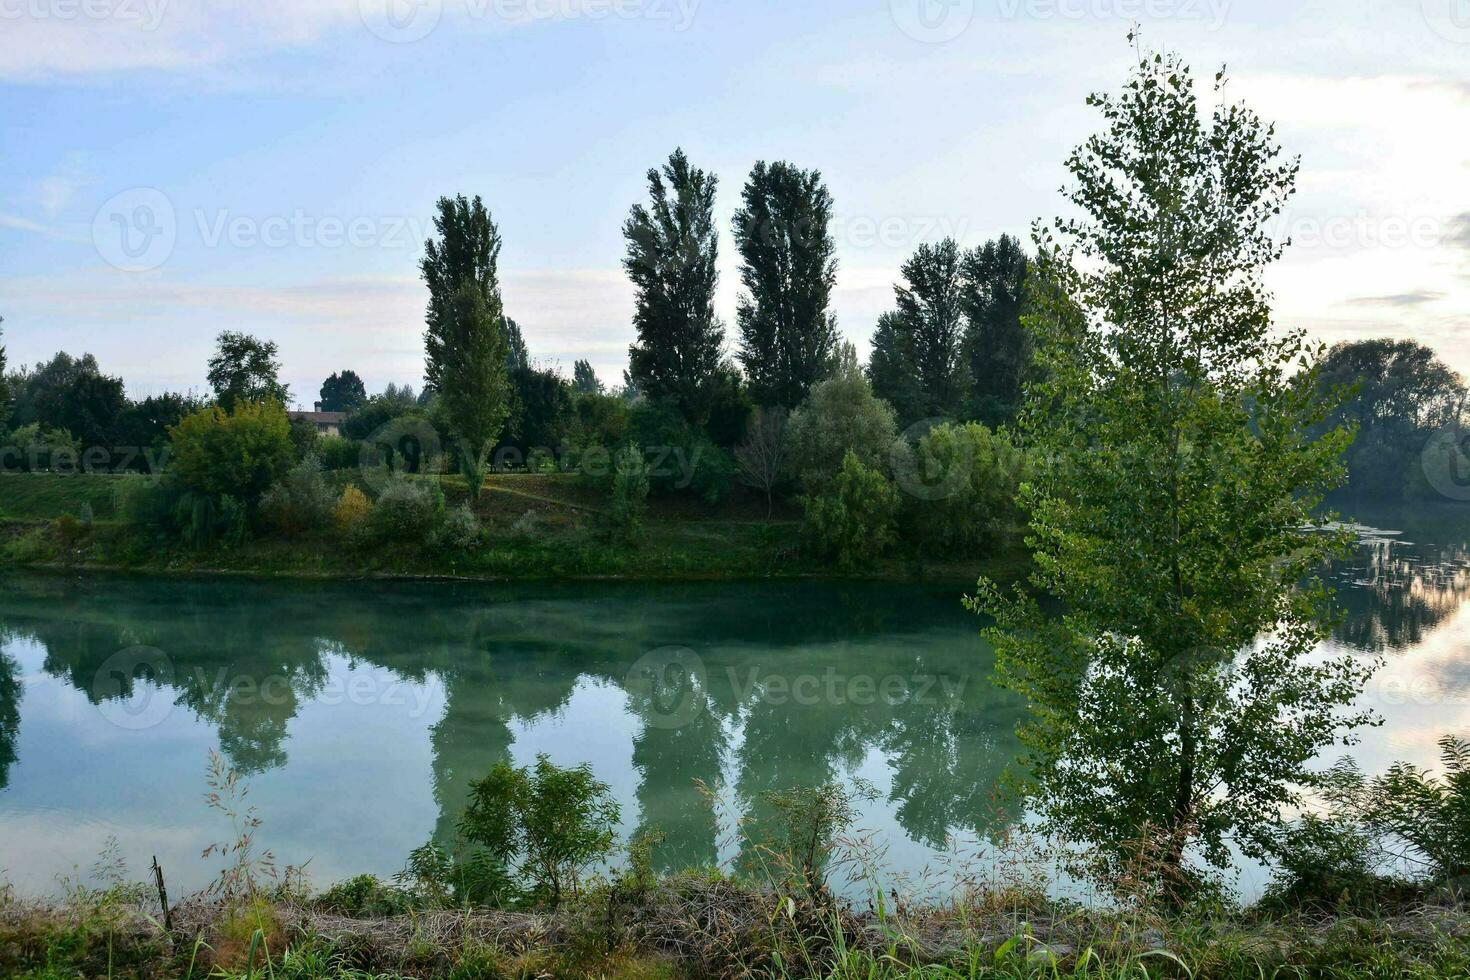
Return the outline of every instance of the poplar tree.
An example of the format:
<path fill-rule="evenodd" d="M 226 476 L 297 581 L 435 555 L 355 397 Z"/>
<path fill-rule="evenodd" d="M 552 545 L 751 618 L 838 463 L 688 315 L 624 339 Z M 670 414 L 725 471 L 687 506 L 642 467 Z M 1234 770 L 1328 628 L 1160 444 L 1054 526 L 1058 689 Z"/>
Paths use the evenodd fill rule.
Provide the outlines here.
<path fill-rule="evenodd" d="M 739 301 L 737 319 L 741 340 L 739 355 L 752 395 L 760 406 L 792 408 L 804 400 L 812 385 L 828 371 L 837 341 L 835 318 L 828 309 L 836 275 L 835 242 L 829 231 L 833 201 L 818 171 L 804 171 L 786 162 L 756 163 L 743 190 L 743 206 L 734 217 L 734 236 L 742 259 L 741 278 L 745 290 Z"/>

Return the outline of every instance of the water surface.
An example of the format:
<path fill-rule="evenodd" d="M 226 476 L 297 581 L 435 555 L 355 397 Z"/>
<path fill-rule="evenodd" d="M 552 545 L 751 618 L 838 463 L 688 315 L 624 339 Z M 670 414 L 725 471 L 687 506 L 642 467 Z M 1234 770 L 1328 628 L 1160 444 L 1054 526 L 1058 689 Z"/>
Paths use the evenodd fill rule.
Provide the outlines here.
<path fill-rule="evenodd" d="M 940 866 L 1014 813 L 998 783 L 1019 749 L 1013 733 L 1023 706 L 989 682 L 994 661 L 954 588 L 810 582 L 499 587 L 434 584 L 338 584 L 22 575 L 0 581 L 0 870 L 25 893 L 55 892 L 58 875 L 88 869 L 110 836 L 137 872 L 156 854 L 178 890 L 202 887 L 217 869 L 199 853 L 229 833 L 228 822 L 203 804 L 209 750 L 246 776 L 263 822 L 259 837 L 283 863 L 307 862 L 318 885 L 363 871 L 391 876 L 411 849 L 431 838 L 451 839 L 471 781 L 502 759 L 526 765 L 543 752 L 562 765 L 590 763 L 622 803 L 624 833 L 656 825 L 667 837 L 657 859 L 665 867 L 729 861 L 741 848 L 734 822 L 758 811 L 761 792 L 834 780 L 872 785 L 860 824 L 887 842 L 886 868 L 911 878 Z M 1354 559 L 1331 572 L 1344 615 L 1329 646 L 1386 660 L 1365 697 L 1386 719 L 1355 752 L 1370 771 L 1401 758 L 1431 764 L 1439 734 L 1470 729 L 1470 514 L 1462 510 L 1357 510 L 1363 541 Z"/>

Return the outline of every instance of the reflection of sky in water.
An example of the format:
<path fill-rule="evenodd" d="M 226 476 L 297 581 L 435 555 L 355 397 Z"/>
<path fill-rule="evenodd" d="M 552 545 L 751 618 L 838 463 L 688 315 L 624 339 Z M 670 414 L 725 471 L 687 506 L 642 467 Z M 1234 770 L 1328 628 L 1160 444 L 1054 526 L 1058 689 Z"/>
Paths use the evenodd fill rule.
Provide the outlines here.
<path fill-rule="evenodd" d="M 666 833 L 666 866 L 732 861 L 742 852 L 741 817 L 762 817 L 761 792 L 831 779 L 870 784 L 877 793 L 857 825 L 880 843 L 884 869 L 920 890 L 935 891 L 950 846 L 970 854 L 1003 808 L 996 782 L 1018 749 L 1012 730 L 1023 715 L 1015 699 L 990 687 L 991 658 L 952 590 L 823 583 L 495 588 L 79 581 L 37 577 L 0 584 L 0 759 L 0 869 L 26 893 L 53 890 L 56 875 L 90 867 L 108 835 L 115 835 L 135 874 L 156 854 L 178 890 L 203 886 L 213 872 L 198 854 L 228 829 L 203 803 L 206 751 L 217 747 L 249 774 L 251 797 L 265 820 L 259 839 L 284 863 L 307 860 L 319 885 L 361 871 L 391 876 L 409 851 L 431 837 L 450 839 L 470 782 L 503 758 L 528 765 L 542 752 L 561 765 L 590 763 L 623 805 L 623 832 L 656 825 Z M 1356 517 L 1363 524 L 1403 533 L 1365 532 L 1363 548 L 1331 575 L 1344 616 L 1328 648 L 1383 656 L 1385 665 L 1365 696 L 1386 720 L 1354 751 L 1370 772 L 1399 759 L 1432 766 L 1440 734 L 1470 729 L 1470 514 L 1397 511 Z M 139 645 L 167 651 L 176 668 L 165 689 L 139 682 L 128 705 L 166 709 L 159 724 L 133 732 L 108 721 L 122 702 L 95 703 L 87 688 L 112 654 Z M 706 671 L 687 691 L 701 708 L 681 727 L 660 725 L 658 702 L 629 679 L 641 657 L 670 645 L 694 648 Z M 800 677 L 897 679 L 900 698 L 851 704 L 801 703 L 778 683 Z M 1240 885 L 1250 894 L 1262 880 L 1258 869 L 1244 869 Z M 258 691 L 274 683 L 277 697 L 263 704 Z"/>

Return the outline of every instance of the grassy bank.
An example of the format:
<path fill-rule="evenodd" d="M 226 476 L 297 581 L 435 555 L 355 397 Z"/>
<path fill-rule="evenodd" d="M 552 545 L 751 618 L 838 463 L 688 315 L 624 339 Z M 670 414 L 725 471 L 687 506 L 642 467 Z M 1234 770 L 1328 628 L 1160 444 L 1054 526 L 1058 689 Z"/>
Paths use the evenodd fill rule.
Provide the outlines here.
<path fill-rule="evenodd" d="M 362 878 L 317 897 L 281 894 L 230 903 L 191 898 L 170 910 L 171 931 L 163 926 L 156 896 L 143 886 L 76 892 L 64 903 L 0 902 L 0 974 L 25 978 L 98 977 L 449 978 L 581 978 L 808 977 L 906 980 L 979 977 L 1200 978 L 1470 978 L 1470 912 L 1432 904 L 1369 918 L 1332 915 L 1269 917 L 1240 913 L 1170 917 L 1083 909 L 1025 893 L 980 895 L 934 907 L 862 912 L 735 883 L 711 874 L 684 874 L 636 888 L 623 883 L 592 887 L 554 913 L 379 909 L 387 888 Z"/>
<path fill-rule="evenodd" d="M 476 512 L 489 544 L 462 552 L 415 542 L 386 544 L 352 540 L 326 531 L 294 538 L 258 537 L 239 544 L 196 549 L 114 520 L 113 495 L 122 478 L 104 475 L 19 474 L 0 477 L 1 561 L 16 566 L 110 569 L 182 573 L 237 573 L 318 577 L 454 577 L 491 580 L 620 579 L 722 579 L 837 575 L 832 566 L 806 558 L 798 546 L 799 515 L 790 509 L 767 516 L 764 502 L 746 496 L 711 507 L 688 497 L 652 501 L 644 529 L 631 543 L 606 532 L 602 497 L 570 475 L 491 475 Z M 991 555 L 967 562 L 942 562 L 899 553 L 863 570 L 860 577 L 893 580 L 926 579 L 972 584 L 981 573 L 1008 581 L 1025 573 L 1028 558 L 1014 539 Z M 452 506 L 468 498 L 463 483 L 450 479 L 443 486 Z"/>

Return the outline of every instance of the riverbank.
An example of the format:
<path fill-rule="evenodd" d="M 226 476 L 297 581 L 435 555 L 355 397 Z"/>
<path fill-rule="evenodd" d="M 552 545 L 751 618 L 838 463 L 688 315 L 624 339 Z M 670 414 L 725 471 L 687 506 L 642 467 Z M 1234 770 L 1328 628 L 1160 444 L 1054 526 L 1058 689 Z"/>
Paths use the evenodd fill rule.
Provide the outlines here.
<path fill-rule="evenodd" d="M 472 549 L 451 549 L 418 542 L 377 543 L 323 532 L 293 538 L 255 537 L 241 543 L 192 548 L 116 519 L 114 496 L 122 477 L 103 475 L 14 474 L 0 477 L 0 563 L 14 567 L 201 575 L 241 575 L 319 579 L 446 579 L 480 581 L 630 580 L 639 581 L 838 577 L 883 581 L 932 581 L 969 587 L 981 576 L 1016 582 L 1029 571 L 1029 559 L 1017 532 L 989 554 L 965 561 L 936 561 L 917 552 L 897 553 L 860 570 L 840 570 L 801 553 L 797 514 L 779 511 L 767 516 L 764 504 L 746 497 L 711 507 L 685 499 L 652 502 L 644 529 L 632 542 L 616 538 L 603 527 L 601 499 L 570 475 L 507 474 L 490 476 L 475 515 L 485 529 L 485 543 Z M 445 480 L 445 494 L 452 506 L 466 500 L 464 485 Z"/>
<path fill-rule="evenodd" d="M 25 903 L 0 893 L 0 972 L 7 976 L 37 978 L 96 976 L 127 978 L 272 977 L 281 980 L 435 978 L 571 978 L 820 977 L 876 980 L 1056 976 L 1107 978 L 1189 977 L 1198 980 L 1272 977 L 1439 978 L 1470 976 L 1470 914 L 1463 908 L 1427 904 L 1371 916 L 1324 913 L 1272 915 L 1249 911 L 1177 916 L 1097 910 L 1051 901 L 1026 890 L 981 894 L 944 905 L 861 910 L 745 885 L 711 874 L 683 874 L 641 886 L 624 882 L 590 888 L 555 912 L 530 913 L 443 909 L 386 911 L 373 905 L 392 889 L 362 878 L 317 897 L 282 895 L 230 902 L 192 898 L 171 907 L 166 928 L 155 891 L 147 885 L 75 892 L 64 904 Z"/>

